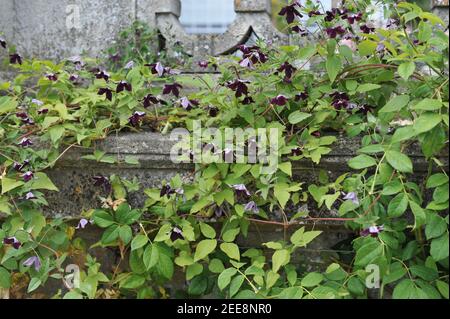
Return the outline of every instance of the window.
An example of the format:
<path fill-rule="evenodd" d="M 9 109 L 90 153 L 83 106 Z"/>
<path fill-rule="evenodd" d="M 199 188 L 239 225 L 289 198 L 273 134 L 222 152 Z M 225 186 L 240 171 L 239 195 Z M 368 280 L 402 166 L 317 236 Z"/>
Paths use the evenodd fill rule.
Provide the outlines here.
<path fill-rule="evenodd" d="M 181 0 L 181 14 L 180 21 L 187 33 L 195 34 L 222 33 L 226 31 L 228 26 L 232 23 L 235 18 L 234 4 L 234 0 Z"/>

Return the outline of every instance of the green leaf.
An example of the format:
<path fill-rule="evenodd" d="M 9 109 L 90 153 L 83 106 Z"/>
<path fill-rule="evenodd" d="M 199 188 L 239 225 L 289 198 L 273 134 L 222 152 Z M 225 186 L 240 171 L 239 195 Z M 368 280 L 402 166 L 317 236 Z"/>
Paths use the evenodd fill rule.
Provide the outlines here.
<path fill-rule="evenodd" d="M 231 282 L 231 278 L 237 273 L 237 269 L 233 268 L 226 268 L 218 277 L 218 286 L 220 290 L 222 290 L 227 287 L 230 283 Z"/>
<path fill-rule="evenodd" d="M 114 224 L 114 220 L 112 214 L 111 216 L 108 212 L 101 210 L 96 210 L 95 212 L 94 210 L 93 217 L 94 223 L 98 226 L 102 228 L 106 228 L 113 224 Z"/>
<path fill-rule="evenodd" d="M 436 214 L 429 214 L 429 218 L 428 218 L 426 227 L 425 228 L 425 234 L 427 239 L 429 240 L 433 238 L 436 238 L 444 234 L 447 229 L 447 225 L 444 218 Z"/>
<path fill-rule="evenodd" d="M 7 96 L 1 96 L 0 99 L 0 115 L 5 113 L 14 112 L 16 109 L 18 104 L 17 100 Z"/>
<path fill-rule="evenodd" d="M 194 256 L 194 261 L 197 261 L 203 259 L 209 255 L 210 253 L 214 251 L 217 245 L 217 241 L 213 239 L 206 239 L 208 240 L 203 240 L 198 243 Z"/>
<path fill-rule="evenodd" d="M 0 266 L 0 288 L 8 289 L 11 285 L 11 275 L 9 271 L 4 268 Z"/>
<path fill-rule="evenodd" d="M 214 228 L 209 225 L 205 223 L 201 222 L 200 225 L 200 229 L 202 233 L 206 238 L 213 239 L 216 237 L 216 232 Z"/>
<path fill-rule="evenodd" d="M 322 274 L 315 272 L 309 272 L 301 281 L 301 285 L 304 287 L 312 287 L 316 286 L 321 283 L 324 278 Z"/>
<path fill-rule="evenodd" d="M 277 273 L 281 266 L 283 266 L 289 263 L 290 259 L 290 252 L 286 249 L 282 249 L 280 250 L 276 250 L 273 255 L 272 258 L 272 272 Z"/>
<path fill-rule="evenodd" d="M 411 161 L 409 157 L 406 155 L 398 151 L 390 150 L 386 152 L 386 158 L 389 164 L 395 169 L 401 172 L 410 173 L 414 172 L 413 171 L 413 166 Z"/>
<path fill-rule="evenodd" d="M 415 69 L 415 63 L 411 61 L 407 62 L 405 62 L 401 64 L 400 65 L 398 68 L 398 72 L 401 77 L 405 80 L 408 80 L 410 76 L 414 73 Z"/>
<path fill-rule="evenodd" d="M 326 63 L 326 69 L 328 73 L 329 78 L 331 82 L 334 82 L 338 74 L 342 68 L 342 64 L 341 60 L 338 56 L 334 55 L 330 56 L 328 56 Z"/>
<path fill-rule="evenodd" d="M 375 51 L 377 46 L 377 42 L 369 40 L 364 40 L 363 42 L 362 40 L 358 46 L 358 50 L 361 56 L 367 56 L 373 54 Z"/>
<path fill-rule="evenodd" d="M 413 125 L 414 131 L 418 134 L 429 131 L 432 129 L 441 122 L 442 118 L 441 114 L 437 114 L 428 112 L 427 113 L 421 114 L 416 120 Z"/>
<path fill-rule="evenodd" d="M 412 125 L 410 126 L 403 127 L 396 129 L 396 130 L 393 135 L 391 141 L 392 144 L 401 142 L 405 140 L 411 139 L 413 137 L 417 135 L 417 134 Z"/>
<path fill-rule="evenodd" d="M 291 162 L 283 162 L 278 165 L 278 168 L 283 172 L 289 176 L 292 176 L 292 167 Z"/>
<path fill-rule="evenodd" d="M 160 254 L 159 251 L 158 246 L 154 244 L 150 244 L 146 246 L 146 247 L 143 254 L 143 261 L 146 268 L 148 270 L 152 269 L 154 267 L 158 264 Z"/>
<path fill-rule="evenodd" d="M 120 282 L 120 288 L 129 289 L 135 289 L 141 286 L 145 283 L 145 278 L 142 276 L 136 274 L 132 274 L 132 275 L 128 277 L 124 280 Z"/>
<path fill-rule="evenodd" d="M 239 248 L 236 244 L 232 243 L 223 243 L 221 244 L 220 245 L 220 249 L 227 254 L 227 256 L 238 261 L 240 260 L 240 253 Z"/>
<path fill-rule="evenodd" d="M 358 87 L 356 91 L 362 93 L 378 89 L 382 86 L 381 85 L 369 83 L 364 83 L 366 84 L 362 84 L 359 86 Z"/>
<path fill-rule="evenodd" d="M 243 283 L 246 277 L 241 274 L 235 277 L 234 277 L 230 284 L 230 291 L 229 289 L 230 298 L 234 296 L 239 290 Z"/>
<path fill-rule="evenodd" d="M 119 229 L 119 236 L 123 243 L 126 245 L 131 241 L 132 237 L 132 231 L 130 226 L 126 225 L 122 225 Z"/>
<path fill-rule="evenodd" d="M 381 255 L 383 251 L 383 247 L 379 242 L 374 240 L 367 243 L 357 250 L 355 260 L 355 265 L 360 266 L 366 266 L 374 261 L 377 257 L 381 256 Z"/>
<path fill-rule="evenodd" d="M 295 111 L 289 115 L 288 118 L 289 123 L 293 124 L 297 124 L 308 118 L 312 116 L 311 114 L 298 111 Z"/>
<path fill-rule="evenodd" d="M 437 261 L 444 260 L 442 259 L 448 258 L 449 254 L 449 237 L 448 233 L 438 238 L 432 240 L 431 245 L 430 253 L 434 260 Z"/>
<path fill-rule="evenodd" d="M 194 263 L 194 264 L 189 265 L 186 270 L 186 280 L 190 280 L 195 277 L 199 275 L 203 272 L 203 267 L 202 265 L 198 263 Z"/>
<path fill-rule="evenodd" d="M 34 177 L 31 183 L 30 189 L 43 189 L 53 191 L 59 191 L 59 190 L 48 177 L 45 173 L 41 172 L 37 172 Z"/>
<path fill-rule="evenodd" d="M 384 185 L 381 195 L 393 195 L 398 193 L 403 190 L 403 185 L 397 178 L 396 180 L 389 182 L 385 184 Z"/>
<path fill-rule="evenodd" d="M 5 177 L 4 176 L 1 180 L 2 190 L 2 194 L 4 194 L 14 189 L 23 185 L 24 185 L 24 182 L 19 180 L 19 181 Z"/>
<path fill-rule="evenodd" d="M 283 209 L 288 201 L 289 201 L 290 197 L 290 193 L 289 193 L 287 184 L 281 183 L 277 183 L 274 187 L 274 195 L 280 204 Z"/>
<path fill-rule="evenodd" d="M 435 99 L 425 98 L 413 106 L 412 109 L 417 110 L 423 110 L 430 111 L 439 110 L 442 106 L 442 102 L 439 100 Z"/>
<path fill-rule="evenodd" d="M 408 196 L 404 193 L 400 193 L 389 202 L 388 209 L 388 215 L 391 217 L 400 217 L 406 210 L 408 206 Z"/>
<path fill-rule="evenodd" d="M 116 240 L 119 236 L 119 226 L 117 225 L 113 225 L 111 226 L 110 226 L 106 229 L 101 238 L 101 243 L 105 245 L 110 244 Z"/>
<path fill-rule="evenodd" d="M 34 277 L 30 280 L 27 291 L 29 293 L 37 289 L 41 284 L 41 279 Z"/>
<path fill-rule="evenodd" d="M 439 291 L 444 298 L 449 299 L 449 284 L 443 281 L 439 280 L 437 280 L 436 283 L 436 285 Z"/>
<path fill-rule="evenodd" d="M 414 294 L 415 294 L 416 288 L 413 281 L 409 279 L 403 279 L 399 284 L 395 286 L 393 293 L 393 299 L 412 299 Z"/>
<path fill-rule="evenodd" d="M 379 113 L 396 112 L 400 111 L 403 107 L 407 105 L 410 99 L 411 98 L 407 95 L 400 95 L 396 96 L 390 100 L 388 102 L 383 108 L 379 110 Z"/>
<path fill-rule="evenodd" d="M 352 168 L 353 169 L 362 169 L 373 166 L 376 166 L 377 164 L 376 160 L 374 158 L 364 154 L 362 154 L 353 158 L 348 161 L 348 166 Z"/>
<path fill-rule="evenodd" d="M 438 174 L 431 175 L 428 179 L 426 184 L 426 188 L 428 189 L 430 188 L 434 188 L 442 185 L 448 183 L 449 179 L 448 176 L 442 173 L 436 173 Z"/>
<path fill-rule="evenodd" d="M 225 270 L 223 262 L 219 259 L 215 258 L 211 260 L 208 266 L 208 269 L 213 273 L 219 274 Z"/>
<path fill-rule="evenodd" d="M 426 223 L 426 214 L 423 208 L 413 201 L 409 201 L 409 204 L 415 218 L 415 222 L 414 229 L 418 228 Z"/>

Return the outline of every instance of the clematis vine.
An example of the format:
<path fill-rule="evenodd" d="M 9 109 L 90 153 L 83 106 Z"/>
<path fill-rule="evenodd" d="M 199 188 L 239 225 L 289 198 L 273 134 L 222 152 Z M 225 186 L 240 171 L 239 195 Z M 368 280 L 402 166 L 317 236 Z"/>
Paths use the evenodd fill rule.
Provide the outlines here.
<path fill-rule="evenodd" d="M 204 60 L 200 61 L 198 61 L 198 66 L 202 68 L 207 68 L 209 66 L 209 62 Z"/>
<path fill-rule="evenodd" d="M 29 139 L 25 137 L 23 138 L 22 138 L 20 142 L 19 141 L 18 145 L 25 148 L 26 147 L 33 145 L 32 141 Z"/>
<path fill-rule="evenodd" d="M 89 221 L 87 219 L 83 218 L 79 220 L 79 222 L 75 229 L 84 229 L 89 223 Z"/>
<path fill-rule="evenodd" d="M 20 64 L 20 66 L 23 62 L 22 56 L 16 53 L 9 55 L 11 65 L 12 64 Z"/>
<path fill-rule="evenodd" d="M 14 162 L 13 167 L 16 171 L 20 172 L 22 171 L 24 167 L 28 166 L 30 162 L 27 158 L 26 161 L 25 159 L 23 163 Z"/>
<path fill-rule="evenodd" d="M 20 248 L 22 244 L 21 243 L 16 237 L 6 237 L 3 239 L 3 243 L 6 245 L 10 245 L 14 247 L 13 248 L 17 250 L 18 249 Z"/>
<path fill-rule="evenodd" d="M 360 236 L 366 237 L 370 235 L 370 236 L 375 237 L 377 237 L 384 229 L 384 225 L 378 226 L 374 225 L 376 226 L 370 226 L 369 228 L 365 229 L 364 229 L 360 232 Z"/>
<path fill-rule="evenodd" d="M 161 100 L 160 99 L 156 97 L 151 94 L 146 95 L 142 101 L 144 108 L 148 108 L 149 107 L 153 104 L 157 104 L 159 103 L 163 104 L 166 104 L 166 102 Z"/>
<path fill-rule="evenodd" d="M 111 75 L 104 70 L 101 70 L 99 71 L 95 74 L 95 77 L 98 79 L 102 79 L 106 81 L 107 82 L 109 80 L 110 76 Z"/>
<path fill-rule="evenodd" d="M 170 239 L 173 241 L 177 241 L 175 240 L 179 239 L 183 240 L 184 238 L 183 234 L 181 229 L 176 226 L 171 230 Z"/>
<path fill-rule="evenodd" d="M 124 69 L 131 69 L 133 68 L 135 63 L 133 62 L 135 61 L 129 61 L 124 67 Z"/>
<path fill-rule="evenodd" d="M 172 83 L 174 84 L 165 84 L 163 90 L 163 94 L 169 94 L 171 93 L 178 98 L 180 93 L 180 89 L 182 89 L 182 85 L 181 85 L 177 83 Z"/>
<path fill-rule="evenodd" d="M 23 180 L 26 182 L 28 182 L 33 179 L 34 175 L 34 173 L 30 171 L 25 172 L 22 176 Z"/>
<path fill-rule="evenodd" d="M 236 191 L 237 195 L 242 195 L 249 196 L 251 195 L 244 184 L 235 184 L 233 185 L 230 186 Z"/>
<path fill-rule="evenodd" d="M 53 81 L 57 81 L 58 79 L 57 75 L 53 73 L 47 73 L 45 76 L 48 80 Z"/>
<path fill-rule="evenodd" d="M 247 80 L 245 80 L 237 79 L 232 82 L 229 82 L 225 85 L 229 88 L 234 91 L 235 91 L 235 96 L 238 98 L 242 96 L 243 95 L 248 95 L 248 88 L 247 84 L 251 82 Z"/>
<path fill-rule="evenodd" d="M 116 91 L 116 93 L 119 93 L 125 90 L 131 92 L 132 90 L 132 85 L 126 81 L 120 81 L 117 86 Z"/>
<path fill-rule="evenodd" d="M 293 23 L 296 17 L 301 18 L 304 16 L 296 9 L 301 7 L 301 5 L 299 1 L 295 1 L 288 5 L 282 8 L 278 14 L 278 15 L 282 16 L 286 16 L 286 20 L 288 24 L 289 24 Z"/>
<path fill-rule="evenodd" d="M 337 91 L 329 95 L 332 97 L 332 103 L 331 103 L 334 108 L 340 110 L 338 109 L 347 108 L 349 105 L 349 96 L 345 93 L 337 92 Z"/>
<path fill-rule="evenodd" d="M 195 107 L 199 106 L 199 101 L 195 100 L 191 100 L 186 97 L 182 97 L 179 102 L 180 104 L 183 108 L 184 109 L 188 111 Z"/>
<path fill-rule="evenodd" d="M 285 73 L 284 80 L 285 83 L 290 83 L 293 74 L 297 69 L 288 62 L 286 60 L 277 70 L 277 72 L 283 72 Z"/>
<path fill-rule="evenodd" d="M 101 88 L 99 89 L 97 94 L 100 95 L 105 95 L 106 99 L 109 99 L 107 100 L 112 101 L 112 96 L 113 98 L 112 91 L 112 90 L 108 88 Z"/>
<path fill-rule="evenodd" d="M 31 192 L 27 192 L 29 193 L 26 193 L 25 198 L 25 200 L 33 200 L 38 198 Z"/>
<path fill-rule="evenodd" d="M 251 46 L 241 45 L 237 48 L 242 52 L 243 56 L 243 60 L 240 61 L 240 65 L 244 67 L 250 67 L 250 68 L 255 64 L 260 63 L 264 63 L 267 61 L 267 57 L 260 49 L 260 47 L 256 46 Z"/>
<path fill-rule="evenodd" d="M 372 33 L 376 30 L 375 29 L 374 27 L 369 27 L 369 26 L 365 24 L 360 26 L 360 29 L 363 33 L 368 34 Z"/>
<path fill-rule="evenodd" d="M 288 100 L 284 95 L 279 95 L 274 98 L 271 99 L 271 103 L 276 105 L 281 106 L 286 105 L 286 104 Z"/>
<path fill-rule="evenodd" d="M 145 112 L 135 111 L 129 118 L 129 123 L 130 125 L 135 127 L 138 126 L 146 114 Z"/>
<path fill-rule="evenodd" d="M 325 31 L 329 37 L 330 38 L 335 38 L 339 35 L 341 35 L 345 33 L 346 32 L 344 28 L 342 26 L 338 26 L 336 27 L 330 27 L 325 30 Z"/>

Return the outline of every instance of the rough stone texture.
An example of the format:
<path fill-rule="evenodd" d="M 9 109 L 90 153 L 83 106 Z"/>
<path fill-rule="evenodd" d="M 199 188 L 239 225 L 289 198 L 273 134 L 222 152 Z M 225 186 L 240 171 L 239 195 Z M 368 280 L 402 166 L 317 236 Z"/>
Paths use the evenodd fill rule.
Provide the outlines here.
<path fill-rule="evenodd" d="M 449 1 L 447 0 L 432 0 L 432 12 L 437 15 L 446 23 L 448 29 L 449 21 Z"/>
<path fill-rule="evenodd" d="M 175 141 L 171 141 L 169 137 L 156 133 L 142 132 L 140 133 L 126 133 L 115 136 L 111 136 L 95 145 L 92 149 L 72 149 L 66 153 L 54 168 L 48 171 L 50 177 L 60 189 L 60 193 L 52 192 L 48 194 L 49 207 L 48 214 L 54 216 L 78 216 L 82 209 L 89 209 L 100 206 L 99 196 L 104 195 L 103 189 L 93 186 L 92 177 L 98 175 L 108 176 L 115 174 L 131 181 L 135 177 L 142 183 L 143 188 L 159 186 L 163 180 L 168 180 L 178 173 L 186 175 L 194 168 L 191 164 L 174 164 L 170 158 L 170 151 Z M 322 168 L 329 173 L 331 181 L 348 170 L 346 162 L 355 155 L 359 145 L 359 139 L 350 139 L 338 136 L 338 140 L 332 147 L 332 152 L 323 156 L 319 165 L 313 165 L 311 161 L 305 160 L 294 163 L 293 168 L 293 174 L 299 180 L 307 184 L 316 182 L 318 172 Z M 122 160 L 127 156 L 132 156 L 139 160 L 139 165 L 114 165 L 81 159 L 82 155 L 92 154 L 93 149 L 103 150 L 106 154 L 117 156 Z M 427 170 L 427 164 L 416 144 L 408 148 L 408 153 L 413 161 L 415 174 L 418 178 L 425 175 Z M 138 192 L 131 195 L 131 204 L 138 206 L 142 206 L 145 200 L 145 194 Z M 448 166 L 448 159 L 444 156 L 440 159 Z"/>

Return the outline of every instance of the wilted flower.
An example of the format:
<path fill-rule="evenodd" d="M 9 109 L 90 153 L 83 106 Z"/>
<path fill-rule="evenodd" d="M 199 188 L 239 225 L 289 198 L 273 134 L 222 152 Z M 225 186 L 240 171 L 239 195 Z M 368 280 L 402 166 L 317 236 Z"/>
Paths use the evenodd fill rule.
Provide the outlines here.
<path fill-rule="evenodd" d="M 178 98 L 179 96 L 180 91 L 179 91 L 182 87 L 183 86 L 177 83 L 172 83 L 174 84 L 165 84 L 163 90 L 163 94 L 169 94 L 171 93 Z"/>
<path fill-rule="evenodd" d="M 299 7 L 301 7 L 300 3 L 298 1 L 294 1 L 293 3 L 287 6 L 283 7 L 279 13 L 277 13 L 281 16 L 286 16 L 286 20 L 288 24 L 290 24 L 294 21 L 295 17 L 303 18 L 301 17 L 303 17 L 301 13 L 297 10 L 296 6 Z"/>
<path fill-rule="evenodd" d="M 180 104 L 184 109 L 189 111 L 190 110 L 194 107 L 197 106 L 199 106 L 199 102 L 196 100 L 190 100 L 186 97 L 182 97 L 180 100 Z"/>
<path fill-rule="evenodd" d="M 360 232 L 360 236 L 366 237 L 367 236 L 377 237 L 380 232 L 384 230 L 384 226 L 382 225 L 380 226 L 370 226 L 369 228 L 365 229 Z"/>
<path fill-rule="evenodd" d="M 177 241 L 175 240 L 179 239 L 183 240 L 184 238 L 183 234 L 181 229 L 175 226 L 172 230 L 171 232 L 170 239 L 173 241 Z"/>
<path fill-rule="evenodd" d="M 3 239 L 3 243 L 6 245 L 12 245 L 15 249 L 19 249 L 21 246 L 22 245 L 19 240 L 15 237 L 6 237 Z"/>
<path fill-rule="evenodd" d="M 10 63 L 13 64 L 20 64 L 21 66 L 22 62 L 22 58 L 19 54 L 15 53 L 9 55 L 10 59 Z"/>
<path fill-rule="evenodd" d="M 89 222 L 87 219 L 84 218 L 80 219 L 80 220 L 77 226 L 76 225 L 76 229 L 84 229 Z"/>
<path fill-rule="evenodd" d="M 285 96 L 281 95 L 280 95 L 276 96 L 277 97 L 271 99 L 271 103 L 279 106 L 282 106 L 286 104 L 288 100 Z"/>
<path fill-rule="evenodd" d="M 24 181 L 27 182 L 31 180 L 34 176 L 33 172 L 29 171 L 28 171 L 22 175 Z"/>
<path fill-rule="evenodd" d="M 129 61 L 124 67 L 124 69 L 132 69 L 134 66 L 134 61 Z"/>
<path fill-rule="evenodd" d="M 102 70 L 98 72 L 95 75 L 96 78 L 99 79 L 105 79 L 103 80 L 107 81 L 109 80 L 110 74 L 105 71 L 106 70 Z"/>
<path fill-rule="evenodd" d="M 146 114 L 145 112 L 135 111 L 131 117 L 129 117 L 129 121 L 130 125 L 134 126 L 138 126 L 141 121 Z"/>
<path fill-rule="evenodd" d="M 344 28 L 342 26 L 339 26 L 335 27 L 330 27 L 325 30 L 327 34 L 330 38 L 336 38 L 337 35 L 340 35 L 345 33 L 346 32 Z"/>
<path fill-rule="evenodd" d="M 361 31 L 366 34 L 369 34 L 375 31 L 375 28 L 371 27 L 370 27 L 365 24 L 366 25 L 361 25 L 360 28 Z"/>
<path fill-rule="evenodd" d="M 119 93 L 125 90 L 129 91 L 130 93 L 132 90 L 132 85 L 129 83 L 125 81 L 120 81 L 117 86 L 116 91 L 116 93 Z"/>
<path fill-rule="evenodd" d="M 39 271 L 41 267 L 41 262 L 38 256 L 34 256 L 30 257 L 24 261 L 23 266 L 31 267 L 33 264 L 36 271 Z"/>
<path fill-rule="evenodd" d="M 7 45 L 6 41 L 2 38 L 0 38 L 0 46 L 1 46 L 6 49 L 6 45 Z"/>
<path fill-rule="evenodd" d="M 101 88 L 99 89 L 97 94 L 100 95 L 105 95 L 107 100 L 112 101 L 112 90 L 108 88 Z"/>
<path fill-rule="evenodd" d="M 247 80 L 245 80 L 237 79 L 232 82 L 228 82 L 226 86 L 232 90 L 235 91 L 235 95 L 237 98 L 242 96 L 243 95 L 248 95 L 248 88 L 246 84 L 251 82 Z"/>
<path fill-rule="evenodd" d="M 243 195 L 250 196 L 250 194 L 245 185 L 243 184 L 235 184 L 230 186 L 235 190 L 238 195 Z"/>
<path fill-rule="evenodd" d="M 28 192 L 25 196 L 26 201 L 27 200 L 31 200 L 36 199 L 38 198 L 31 192 Z"/>
<path fill-rule="evenodd" d="M 345 195 L 343 198 L 345 200 L 351 200 L 354 204 L 359 205 L 359 200 L 356 193 L 354 192 L 350 192 L 346 194 Z"/>
<path fill-rule="evenodd" d="M 289 83 L 293 74 L 297 69 L 288 62 L 286 61 L 276 70 L 279 72 L 283 72 L 285 73 L 284 82 Z"/>
<path fill-rule="evenodd" d="M 33 144 L 30 139 L 26 138 L 22 138 L 22 139 L 18 144 L 19 146 L 26 147 L 33 145 Z"/>
<path fill-rule="evenodd" d="M 98 186 L 96 187 L 103 186 L 105 190 L 105 191 L 110 192 L 111 190 L 111 185 L 109 181 L 106 177 L 99 175 L 100 176 L 95 176 L 93 177 L 94 181 L 94 186 Z"/>
<path fill-rule="evenodd" d="M 257 214 L 259 213 L 259 209 L 254 201 L 252 201 L 248 202 L 244 207 L 244 210 L 247 211 L 249 211 L 255 214 Z"/>

